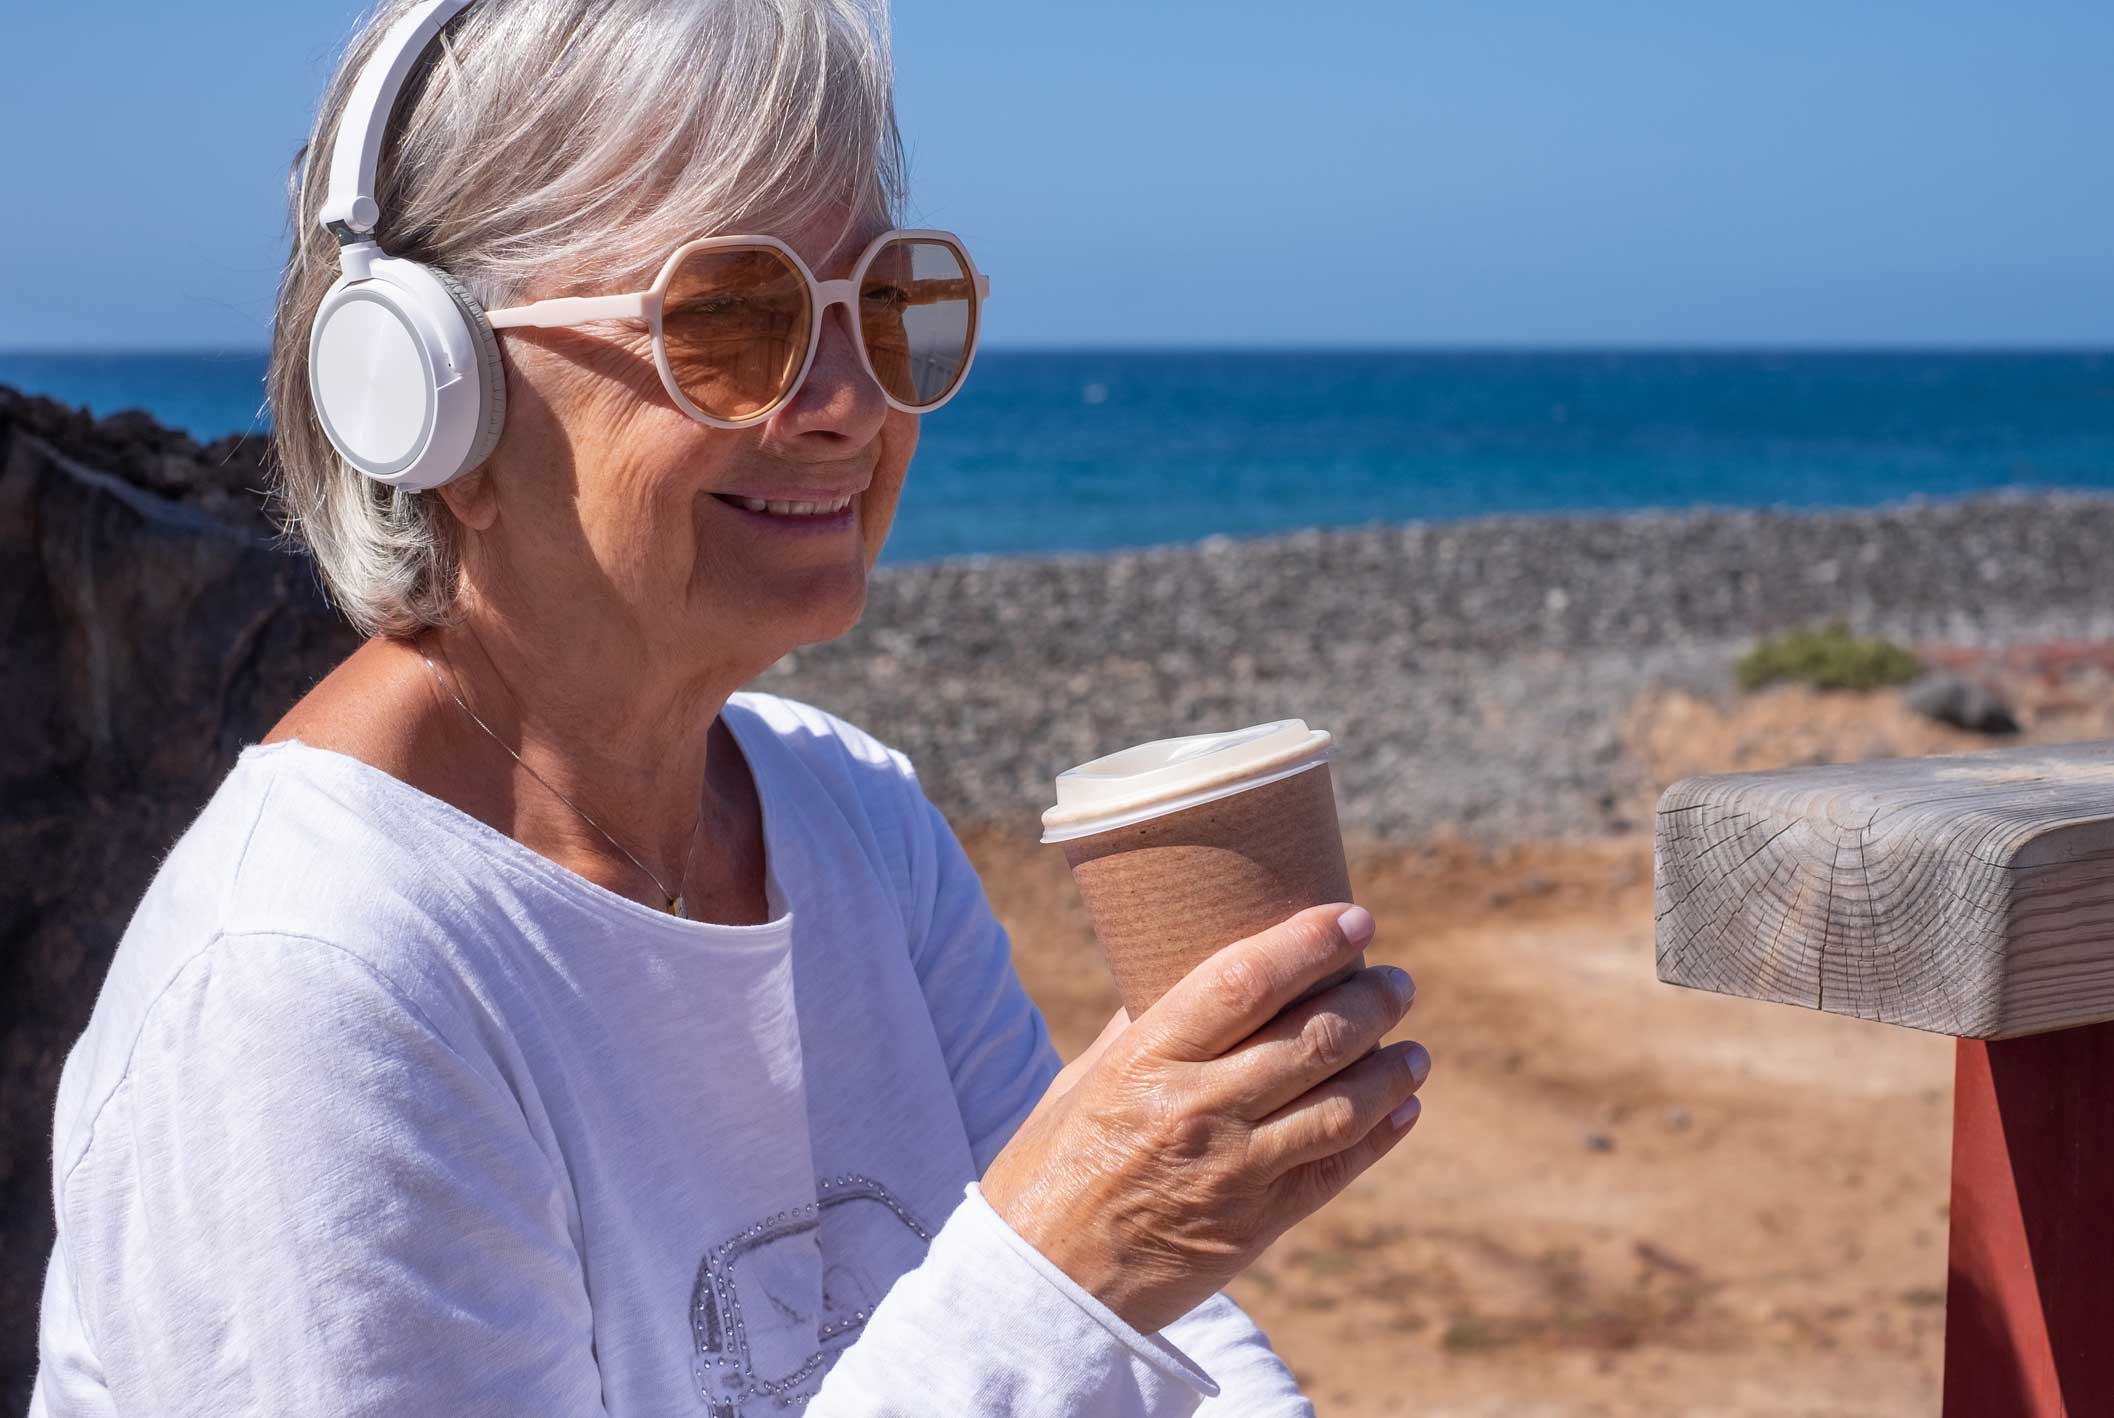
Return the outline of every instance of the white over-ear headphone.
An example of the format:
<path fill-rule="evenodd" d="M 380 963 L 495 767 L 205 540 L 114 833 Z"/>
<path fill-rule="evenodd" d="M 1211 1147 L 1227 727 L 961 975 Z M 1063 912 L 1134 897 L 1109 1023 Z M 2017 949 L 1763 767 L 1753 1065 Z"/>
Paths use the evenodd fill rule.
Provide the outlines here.
<path fill-rule="evenodd" d="M 309 385 L 314 408 L 331 443 L 350 464 L 380 483 L 414 492 L 439 486 L 481 465 L 498 440 L 505 419 L 505 380 L 495 336 L 478 302 L 442 269 L 386 255 L 372 237 L 381 212 L 372 194 L 387 124 L 405 78 L 439 30 L 471 0 L 425 0 L 392 26 L 362 70 L 340 118 L 321 223 L 339 240 L 342 275 L 326 294 L 313 320 L 309 340 Z"/>

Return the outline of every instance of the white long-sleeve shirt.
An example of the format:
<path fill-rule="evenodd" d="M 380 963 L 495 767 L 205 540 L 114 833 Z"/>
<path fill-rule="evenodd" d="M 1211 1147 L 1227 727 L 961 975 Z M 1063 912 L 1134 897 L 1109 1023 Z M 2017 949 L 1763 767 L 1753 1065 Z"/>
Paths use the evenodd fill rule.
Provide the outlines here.
<path fill-rule="evenodd" d="M 855 1415 L 1311 1415 L 1288 1372 L 1232 1300 L 1220 1294 L 1157 1334 L 1139 1334 L 1017 1236 L 974 1185 L 1061 1065 L 969 861 L 902 755 L 823 711 L 768 695 L 743 693 L 723 713 L 754 774 L 763 810 L 770 922 L 739 927 L 675 919 L 597 886 L 445 803 L 349 756 L 294 742 L 249 747 L 166 859 L 132 920 L 59 1088 L 54 1163 L 58 1237 L 46 1278 L 33 1415 L 296 1413 Z"/>

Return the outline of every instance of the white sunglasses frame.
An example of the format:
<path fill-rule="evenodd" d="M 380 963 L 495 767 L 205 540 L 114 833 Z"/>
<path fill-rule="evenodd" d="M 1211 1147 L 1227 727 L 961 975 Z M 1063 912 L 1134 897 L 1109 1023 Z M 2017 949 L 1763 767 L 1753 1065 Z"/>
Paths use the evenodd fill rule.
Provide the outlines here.
<path fill-rule="evenodd" d="M 964 386 L 980 342 L 982 307 L 990 292 L 989 277 L 978 270 L 959 236 L 943 230 L 895 228 L 877 235 L 863 252 L 848 279 L 820 282 L 795 250 L 778 238 L 767 235 L 734 235 L 698 238 L 679 245 L 664 263 L 653 285 L 644 291 L 603 296 L 553 298 L 485 313 L 492 329 L 572 327 L 605 320 L 644 320 L 650 326 L 655 360 L 664 388 L 676 405 L 695 420 L 718 428 L 746 428 L 767 420 L 793 398 L 805 384 L 821 340 L 823 320 L 830 306 L 842 303 L 850 313 L 859 361 L 889 405 L 903 412 L 925 414 L 945 405 Z M 732 420 L 705 413 L 684 394 L 669 365 L 663 334 L 663 303 L 674 274 L 686 257 L 699 250 L 767 248 L 785 257 L 810 287 L 811 327 L 801 368 L 781 397 L 756 413 Z M 872 260 L 887 244 L 904 239 L 932 240 L 947 245 L 961 261 L 972 291 L 966 358 L 947 392 L 931 403 L 913 406 L 896 398 L 874 371 L 864 336 L 856 297 Z"/>

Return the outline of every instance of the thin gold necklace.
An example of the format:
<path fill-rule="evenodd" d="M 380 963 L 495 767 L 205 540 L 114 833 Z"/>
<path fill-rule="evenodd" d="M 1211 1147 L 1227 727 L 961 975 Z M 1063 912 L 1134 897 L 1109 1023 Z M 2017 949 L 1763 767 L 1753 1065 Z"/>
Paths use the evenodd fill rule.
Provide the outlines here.
<path fill-rule="evenodd" d="M 420 648 L 421 657 L 435 681 L 483 731 L 511 755 L 520 766 L 654 881 L 666 905 L 663 909 L 680 918 L 686 918 L 685 902 L 679 892 L 671 892 L 654 871 L 532 767 L 476 714 L 451 685 L 444 680 L 428 655 Z M 701 794 L 698 816 L 684 854 L 682 868 L 685 872 L 702 823 L 704 804 Z"/>

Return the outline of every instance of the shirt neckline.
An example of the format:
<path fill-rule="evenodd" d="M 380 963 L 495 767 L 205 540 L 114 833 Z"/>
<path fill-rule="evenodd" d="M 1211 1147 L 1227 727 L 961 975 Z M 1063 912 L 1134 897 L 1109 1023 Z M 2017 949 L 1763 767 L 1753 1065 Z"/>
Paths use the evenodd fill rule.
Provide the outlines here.
<path fill-rule="evenodd" d="M 782 856 L 774 829 L 781 817 L 774 787 L 741 723 L 747 706 L 730 699 L 720 715 L 740 749 L 756 788 L 765 859 L 764 866 L 767 909 L 777 913 L 763 923 L 740 925 L 676 917 L 614 891 L 537 852 L 471 814 L 359 758 L 295 738 L 247 745 L 237 754 L 240 763 L 293 751 L 361 780 L 372 790 L 396 796 L 455 836 L 470 843 L 499 865 L 528 875 L 579 904 L 601 913 L 622 913 L 650 926 L 703 941 L 743 945 L 767 945 L 789 940 L 796 913 L 776 868 Z"/>

